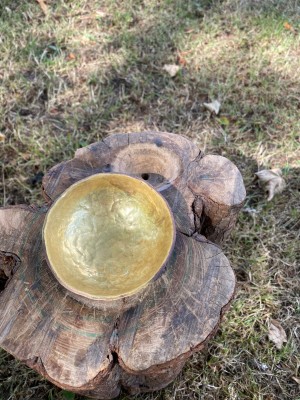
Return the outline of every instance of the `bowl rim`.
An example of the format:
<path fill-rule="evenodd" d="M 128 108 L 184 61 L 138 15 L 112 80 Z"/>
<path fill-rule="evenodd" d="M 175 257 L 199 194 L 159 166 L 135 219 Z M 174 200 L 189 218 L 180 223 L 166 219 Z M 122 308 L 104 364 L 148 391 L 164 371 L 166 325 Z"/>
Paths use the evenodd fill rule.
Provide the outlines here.
<path fill-rule="evenodd" d="M 176 240 L 176 225 L 173 213 L 166 199 L 147 181 L 138 177 L 123 173 L 115 172 L 111 172 L 107 173 L 98 173 L 91 175 L 72 184 L 53 201 L 51 201 L 50 205 L 45 217 L 42 228 L 42 242 L 45 252 L 45 257 L 47 264 L 57 281 L 66 289 L 72 294 L 76 294 L 76 298 L 82 298 L 84 299 L 102 302 L 107 302 L 132 297 L 137 295 L 141 292 L 152 282 L 158 279 L 162 275 L 173 252 Z M 88 181 L 91 179 L 96 179 L 105 176 L 107 177 L 112 176 L 121 176 L 137 181 L 155 193 L 162 200 L 165 205 L 170 217 L 172 226 L 172 241 L 168 252 L 163 262 L 152 277 L 152 278 L 137 288 L 127 293 L 115 296 L 97 296 L 74 288 L 65 281 L 57 274 L 56 270 L 52 265 L 48 256 L 45 235 L 46 227 L 49 215 L 54 206 L 64 197 L 72 191 L 83 182 Z"/>

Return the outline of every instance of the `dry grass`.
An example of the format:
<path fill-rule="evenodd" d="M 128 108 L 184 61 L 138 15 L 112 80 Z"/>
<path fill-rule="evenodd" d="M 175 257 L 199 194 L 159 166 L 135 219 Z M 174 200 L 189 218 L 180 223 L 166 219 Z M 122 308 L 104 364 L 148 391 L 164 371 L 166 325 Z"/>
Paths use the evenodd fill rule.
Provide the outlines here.
<path fill-rule="evenodd" d="M 187 135 L 208 152 L 225 155 L 238 165 L 244 177 L 248 195 L 236 229 L 225 250 L 237 273 L 239 288 L 237 296 L 216 337 L 204 352 L 193 357 L 175 382 L 164 390 L 153 394 L 136 396 L 136 399 L 238 399 L 261 400 L 300 399 L 299 386 L 292 377 L 299 377 L 299 264 L 300 198 L 299 194 L 300 140 L 300 74 L 299 3 L 295 0 L 211 0 L 195 1 L 189 0 L 101 1 L 48 1 L 50 13 L 46 19 L 35 1 L 18 1 L 0 0 L 0 133 L 6 137 L 0 145 L 0 204 L 11 204 L 41 202 L 40 183 L 42 173 L 59 161 L 70 158 L 76 149 L 116 131 L 165 130 Z M 73 396 L 54 387 L 2 351 L 0 355 L 0 400 L 67 399 Z M 254 171 L 270 167 L 282 168 L 288 185 L 284 193 L 268 204 L 263 193 L 253 180 Z M 279 320 L 287 333 L 288 341 L 280 351 L 267 339 L 268 321 L 272 318 Z M 201 103 L 216 98 L 221 99 L 222 109 L 219 117 L 210 117 Z M 162 70 L 163 64 L 180 62 L 183 67 L 174 80 Z M 287 30 L 285 21 L 293 28 Z"/>

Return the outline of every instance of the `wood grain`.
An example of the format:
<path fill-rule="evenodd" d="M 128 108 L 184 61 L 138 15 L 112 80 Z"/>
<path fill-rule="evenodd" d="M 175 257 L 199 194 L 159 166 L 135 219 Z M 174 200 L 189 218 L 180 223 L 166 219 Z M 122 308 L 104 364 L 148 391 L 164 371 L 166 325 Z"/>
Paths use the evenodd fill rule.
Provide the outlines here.
<path fill-rule="evenodd" d="M 164 196 L 172 209 L 178 230 L 190 236 L 196 232 L 206 235 L 208 239 L 220 245 L 229 235 L 236 221 L 236 216 L 243 204 L 246 195 L 242 177 L 235 165 L 229 160 L 220 156 L 209 155 L 205 156 L 192 141 L 179 135 L 157 132 L 141 132 L 143 133 L 116 134 L 109 136 L 102 141 L 92 144 L 77 151 L 74 159 L 57 165 L 46 174 L 43 181 L 44 194 L 49 201 L 54 200 L 70 185 L 90 175 L 103 172 L 117 172 L 143 178 Z"/>
<path fill-rule="evenodd" d="M 1 346 L 58 385 L 83 394 L 113 397 L 117 395 L 122 385 L 134 393 L 141 391 L 157 389 L 170 382 L 179 372 L 184 362 L 193 351 L 197 350 L 218 324 L 222 310 L 230 300 L 234 290 L 235 280 L 228 261 L 217 246 L 178 234 L 175 249 L 165 271 L 159 279 L 151 284 L 148 296 L 141 302 L 124 311 L 118 309 L 105 311 L 89 307 L 78 302 L 68 295 L 53 277 L 44 259 L 41 232 L 44 213 L 13 208 L 14 216 L 13 221 L 25 227 L 30 222 L 36 221 L 34 235 L 27 236 L 27 243 L 24 250 L 22 243 L 17 241 L 9 249 L 20 258 L 21 264 L 0 297 L 1 314 L 0 333 Z M 6 228 L 12 215 L 12 209 L 0 209 L 1 235 L 7 247 L 12 236 Z"/>
<path fill-rule="evenodd" d="M 191 141 L 174 134 L 148 132 L 139 134 L 118 134 L 79 150 L 74 159 L 60 164 L 51 169 L 44 179 L 44 194 L 49 204 L 39 208 L 23 206 L 0 208 L 0 284 L 0 346 L 59 386 L 90 397 L 110 399 L 116 397 L 122 389 L 133 394 L 160 389 L 172 381 L 181 370 L 186 360 L 193 352 L 201 350 L 209 338 L 215 333 L 223 313 L 232 298 L 235 287 L 235 277 L 228 261 L 219 247 L 200 233 L 220 243 L 230 231 L 245 195 L 241 177 L 237 169 L 230 161 L 218 156 L 204 156 Z M 145 177 L 168 201 L 175 216 L 177 228 L 177 238 L 173 252 L 164 270 L 158 278 L 149 284 L 146 291 L 141 295 L 122 300 L 94 304 L 72 295 L 56 281 L 47 264 L 42 235 L 42 229 L 45 215 L 52 202 L 71 184 L 92 174 L 111 171 Z"/>

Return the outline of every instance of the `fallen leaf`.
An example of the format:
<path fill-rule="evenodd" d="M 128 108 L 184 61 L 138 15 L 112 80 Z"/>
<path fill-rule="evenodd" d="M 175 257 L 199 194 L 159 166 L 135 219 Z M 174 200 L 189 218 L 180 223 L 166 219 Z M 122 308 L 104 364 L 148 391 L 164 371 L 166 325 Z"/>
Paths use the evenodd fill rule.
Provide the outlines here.
<path fill-rule="evenodd" d="M 48 7 L 45 3 L 44 0 L 37 0 L 38 4 L 39 2 L 40 7 L 45 15 L 49 14 L 48 13 Z"/>
<path fill-rule="evenodd" d="M 178 53 L 178 58 L 177 56 L 178 62 L 179 64 L 184 66 L 185 65 L 187 64 L 187 60 L 179 54 Z"/>
<path fill-rule="evenodd" d="M 6 137 L 4 134 L 0 133 L 0 142 L 4 142 L 5 141 Z"/>
<path fill-rule="evenodd" d="M 287 22 L 285 22 L 283 26 L 284 26 L 285 29 L 289 30 L 293 30 L 293 26 Z"/>
<path fill-rule="evenodd" d="M 214 114 L 218 115 L 220 110 L 221 105 L 219 101 L 217 100 L 215 100 L 210 103 L 203 103 L 204 107 L 209 111 Z"/>
<path fill-rule="evenodd" d="M 181 68 L 180 67 L 180 66 L 172 64 L 167 64 L 163 66 L 163 70 L 165 70 L 171 77 L 175 77 Z"/>
<path fill-rule="evenodd" d="M 193 50 L 189 50 L 185 51 L 178 51 L 177 54 L 178 54 L 177 57 L 177 61 L 180 65 L 184 65 L 183 66 L 187 64 L 187 60 L 186 60 L 185 56 L 191 53 L 192 51 Z"/>
<path fill-rule="evenodd" d="M 284 342 L 287 342 L 287 337 L 285 331 L 277 320 L 271 320 L 269 324 L 269 329 L 268 336 L 270 341 L 271 341 L 275 344 L 276 348 L 280 350 L 281 349 Z"/>
<path fill-rule="evenodd" d="M 228 126 L 230 123 L 229 119 L 225 116 L 221 116 L 223 117 L 218 118 L 218 122 L 219 121 L 221 125 L 226 126 Z"/>
<path fill-rule="evenodd" d="M 76 57 L 74 53 L 69 53 L 67 57 L 67 60 L 71 61 L 72 60 L 76 59 Z"/>
<path fill-rule="evenodd" d="M 101 10 L 100 10 L 96 11 L 96 13 L 97 17 L 102 18 L 106 17 L 108 14 L 105 12 Z"/>
<path fill-rule="evenodd" d="M 285 181 L 282 177 L 282 171 L 279 169 L 273 169 L 269 170 L 265 170 L 259 171 L 255 174 L 258 178 L 260 182 L 264 185 L 268 195 L 267 201 L 271 201 L 274 196 L 274 195 L 282 192 L 286 185 Z"/>

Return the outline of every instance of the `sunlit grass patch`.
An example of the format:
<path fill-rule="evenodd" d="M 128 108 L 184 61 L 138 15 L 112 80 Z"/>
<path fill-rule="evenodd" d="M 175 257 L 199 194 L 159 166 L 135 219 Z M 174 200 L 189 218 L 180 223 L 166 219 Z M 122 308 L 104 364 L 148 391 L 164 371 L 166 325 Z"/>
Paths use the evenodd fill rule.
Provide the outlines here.
<path fill-rule="evenodd" d="M 237 164 L 243 175 L 247 190 L 247 198 L 236 229 L 224 250 L 236 272 L 238 287 L 236 297 L 217 334 L 203 353 L 193 356 L 178 379 L 165 390 L 153 394 L 137 396 L 136 399 L 241 399 L 258 400 L 297 399 L 299 388 L 293 377 L 299 378 L 299 270 L 299 246 L 300 212 L 299 202 L 300 134 L 299 110 L 300 99 L 299 6 L 296 1 L 282 0 L 248 1 L 244 0 L 164 1 L 59 1 L 47 2 L 51 13 L 45 18 L 37 2 L 1 0 L 0 9 L 0 133 L 6 137 L 0 144 L 0 205 L 42 202 L 40 191 L 42 174 L 56 163 L 71 158 L 75 150 L 114 132 L 146 130 L 165 130 L 187 135 L 208 153 L 224 155 Z M 0 400 L 15 399 L 63 399 L 64 394 L 1 351 L 0 358 Z M 288 187 L 268 204 L 265 195 L 254 180 L 254 174 L 258 169 L 281 167 Z M 286 331 L 288 340 L 279 351 L 268 338 L 269 319 L 277 319 Z M 219 98 L 221 109 L 219 116 L 211 116 L 202 103 Z M 164 64 L 180 65 L 180 72 L 172 79 L 163 69 Z"/>

